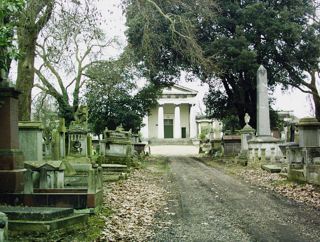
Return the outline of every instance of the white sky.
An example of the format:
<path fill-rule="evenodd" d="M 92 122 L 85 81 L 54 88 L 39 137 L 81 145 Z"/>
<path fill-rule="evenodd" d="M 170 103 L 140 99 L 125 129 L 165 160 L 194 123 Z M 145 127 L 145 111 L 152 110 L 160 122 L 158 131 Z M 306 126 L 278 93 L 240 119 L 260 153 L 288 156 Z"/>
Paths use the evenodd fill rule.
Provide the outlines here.
<path fill-rule="evenodd" d="M 100 0 L 98 3 L 98 8 L 101 12 L 102 15 L 105 20 L 105 26 L 103 27 L 107 38 L 117 37 L 119 42 L 122 44 L 118 47 L 112 47 L 105 49 L 104 53 L 105 57 L 117 57 L 121 53 L 123 48 L 126 44 L 126 39 L 124 33 L 126 29 L 125 24 L 125 18 L 122 14 L 122 10 L 120 6 L 120 0 Z M 283 93 L 278 87 L 272 96 L 277 99 L 274 106 L 275 110 L 293 111 L 295 116 L 299 117 L 299 118 L 313 115 L 312 109 L 307 95 L 297 90 L 292 90 L 289 92 Z M 208 90 L 208 84 L 202 84 L 198 79 L 193 82 L 186 82 L 182 77 L 179 84 L 198 91 L 198 96 L 197 94 L 198 102 L 198 113 L 204 113 L 205 107 L 202 100 L 204 96 Z M 9 74 L 12 76 L 12 80 L 16 80 L 16 75 L 15 68 L 11 68 L 12 72 Z"/>
<path fill-rule="evenodd" d="M 307 95 L 303 93 L 298 90 L 291 90 L 290 92 L 282 93 L 281 89 L 277 88 L 275 92 L 272 96 L 276 98 L 274 108 L 278 110 L 293 111 L 296 116 L 301 118 L 301 117 L 313 115 L 310 107 L 310 103 L 308 100 Z M 106 28 L 106 33 L 111 33 L 115 36 L 117 36 L 124 46 L 126 42 L 124 33 L 125 29 L 125 18 L 122 14 L 122 10 L 119 6 L 120 0 L 100 0 L 98 7 L 102 13 L 106 20 L 107 25 Z M 199 105 L 198 104 L 199 111 L 204 111 L 204 106 L 202 102 L 202 98 L 208 90 L 208 85 L 201 85 L 200 81 L 191 82 L 186 82 L 182 79 L 179 84 L 198 91 L 198 95 Z M 108 55 L 116 56 L 120 50 L 109 50 Z"/>

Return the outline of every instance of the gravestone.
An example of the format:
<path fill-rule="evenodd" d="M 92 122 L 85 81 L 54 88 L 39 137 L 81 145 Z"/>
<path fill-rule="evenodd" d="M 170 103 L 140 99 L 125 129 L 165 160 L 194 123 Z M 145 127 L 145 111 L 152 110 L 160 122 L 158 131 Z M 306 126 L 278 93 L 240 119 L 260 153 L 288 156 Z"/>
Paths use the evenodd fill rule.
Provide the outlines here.
<path fill-rule="evenodd" d="M 127 131 L 125 131 L 120 127 L 119 127 L 115 130 L 109 130 L 106 128 L 104 132 L 104 139 L 100 141 L 100 153 L 105 157 L 106 163 L 127 163 L 132 154 L 132 147 L 131 132 Z"/>
<path fill-rule="evenodd" d="M 294 180 L 304 181 L 319 185 L 320 185 L 320 139 L 320 122 L 315 118 L 302 118 L 296 126 L 299 130 L 299 136 L 298 141 L 295 146 L 287 146 L 287 150 L 288 170 L 288 178 Z"/>
<path fill-rule="evenodd" d="M 223 141 L 224 156 L 234 156 L 238 154 L 240 152 L 241 148 L 241 137 L 238 135 L 224 135 L 223 138 L 222 143 Z"/>
<path fill-rule="evenodd" d="M 43 138 L 42 134 L 43 130 L 43 127 L 41 122 L 24 121 L 20 121 L 19 124 L 19 140 L 20 148 L 22 151 L 24 155 L 24 160 L 31 161 L 37 161 L 41 162 L 43 159 L 43 154 L 42 150 L 43 144 Z"/>
<path fill-rule="evenodd" d="M 43 151 L 44 149 L 44 158 L 47 160 L 58 160 L 63 159 L 66 155 L 66 146 L 65 141 L 66 137 L 65 133 L 66 133 L 65 121 L 62 117 L 58 120 L 53 120 L 47 121 L 43 132 L 44 146 Z"/>
<path fill-rule="evenodd" d="M 72 121 L 70 125 L 67 133 L 68 135 L 68 156 L 82 156 L 87 157 L 88 155 L 88 124 L 87 126 L 88 112 L 87 107 L 83 106 L 80 106 L 77 111 L 75 115 L 75 121 Z"/>

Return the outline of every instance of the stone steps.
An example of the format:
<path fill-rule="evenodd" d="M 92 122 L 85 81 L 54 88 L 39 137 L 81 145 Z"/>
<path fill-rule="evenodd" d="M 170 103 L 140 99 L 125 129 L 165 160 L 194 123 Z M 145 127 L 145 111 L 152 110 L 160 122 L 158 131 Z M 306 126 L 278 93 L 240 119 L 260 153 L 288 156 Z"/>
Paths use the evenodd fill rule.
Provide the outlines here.
<path fill-rule="evenodd" d="M 101 167 L 102 167 L 104 172 L 112 172 L 110 173 L 117 172 L 126 172 L 128 171 L 128 167 L 127 165 L 117 164 L 102 164 Z"/>
<path fill-rule="evenodd" d="M 23 234 L 44 233 L 60 229 L 64 230 L 69 231 L 75 228 L 75 226 L 81 226 L 86 224 L 88 220 L 88 214 L 76 214 L 72 208 L 41 207 L 6 207 L 2 206 L 4 207 L 0 207 L 0 211 L 4 213 L 8 216 L 8 227 L 10 231 L 15 234 Z"/>
<path fill-rule="evenodd" d="M 191 145 L 193 144 L 192 139 L 188 138 L 184 139 L 150 139 L 149 142 L 150 145 Z"/>

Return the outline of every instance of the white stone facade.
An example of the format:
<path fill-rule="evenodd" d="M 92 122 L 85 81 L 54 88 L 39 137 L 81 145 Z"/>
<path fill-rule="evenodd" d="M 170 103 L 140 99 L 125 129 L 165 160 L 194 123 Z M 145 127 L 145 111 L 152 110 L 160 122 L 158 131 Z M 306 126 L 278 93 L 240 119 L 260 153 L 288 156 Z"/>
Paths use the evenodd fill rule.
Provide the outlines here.
<path fill-rule="evenodd" d="M 167 139 L 196 138 L 197 134 L 196 113 L 195 108 L 197 91 L 177 85 L 175 85 L 170 88 L 166 88 L 164 89 L 156 107 L 152 109 L 147 117 L 145 117 L 143 121 L 145 126 L 141 129 L 142 139 Z"/>

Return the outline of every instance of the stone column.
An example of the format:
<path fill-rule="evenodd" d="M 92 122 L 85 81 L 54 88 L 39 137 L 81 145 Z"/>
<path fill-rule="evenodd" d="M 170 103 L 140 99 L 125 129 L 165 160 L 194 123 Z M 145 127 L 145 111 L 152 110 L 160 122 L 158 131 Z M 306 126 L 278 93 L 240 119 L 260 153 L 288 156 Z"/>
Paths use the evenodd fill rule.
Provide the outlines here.
<path fill-rule="evenodd" d="M 24 191 L 24 173 L 25 171 L 23 161 L 23 154 L 19 149 L 18 126 L 18 95 L 21 93 L 12 88 L 0 88 L 0 134 L 1 132 L 0 139 L 0 193 L 19 193 Z"/>
<path fill-rule="evenodd" d="M 180 107 L 179 105 L 175 105 L 174 116 L 174 138 L 179 139 L 181 138 L 181 126 L 180 111 Z"/>
<path fill-rule="evenodd" d="M 197 133 L 198 139 L 200 137 L 201 131 L 201 124 L 199 121 L 197 124 Z"/>
<path fill-rule="evenodd" d="M 189 131 L 190 133 L 190 138 L 196 138 L 197 136 L 197 125 L 196 120 L 195 105 L 193 104 L 191 104 L 190 109 L 189 121 L 190 127 L 189 125 L 190 129 Z"/>
<path fill-rule="evenodd" d="M 149 117 L 147 114 L 145 117 L 144 115 L 143 122 L 144 126 L 141 128 L 141 132 L 140 130 L 143 139 L 148 139 L 149 137 L 149 121 L 148 123 L 149 119 Z"/>
<path fill-rule="evenodd" d="M 160 105 L 158 109 L 158 137 L 159 139 L 163 139 L 164 137 L 164 110 L 162 105 Z"/>
<path fill-rule="evenodd" d="M 261 65 L 258 70 L 257 73 L 257 136 L 270 136 L 271 134 L 270 125 L 269 106 L 268 93 L 268 89 L 267 70 Z"/>
<path fill-rule="evenodd" d="M 265 162 L 266 160 L 266 148 L 262 148 L 260 149 L 261 153 L 261 162 Z"/>

